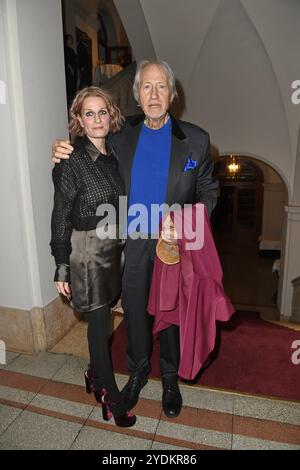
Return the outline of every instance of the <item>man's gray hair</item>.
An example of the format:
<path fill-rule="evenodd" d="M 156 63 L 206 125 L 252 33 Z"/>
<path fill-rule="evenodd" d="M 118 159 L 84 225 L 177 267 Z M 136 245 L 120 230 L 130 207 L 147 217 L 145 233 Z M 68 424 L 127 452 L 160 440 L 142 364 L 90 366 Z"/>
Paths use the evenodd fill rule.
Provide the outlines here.
<path fill-rule="evenodd" d="M 140 104 L 139 91 L 140 91 L 141 77 L 143 70 L 148 66 L 152 65 L 156 65 L 163 69 L 167 75 L 168 85 L 170 93 L 171 98 L 169 99 L 171 104 L 176 96 L 177 98 L 178 94 L 176 88 L 176 81 L 174 73 L 170 66 L 167 62 L 156 59 L 150 59 L 148 60 L 143 60 L 138 63 L 133 86 L 133 91 L 134 97 L 138 104 Z"/>

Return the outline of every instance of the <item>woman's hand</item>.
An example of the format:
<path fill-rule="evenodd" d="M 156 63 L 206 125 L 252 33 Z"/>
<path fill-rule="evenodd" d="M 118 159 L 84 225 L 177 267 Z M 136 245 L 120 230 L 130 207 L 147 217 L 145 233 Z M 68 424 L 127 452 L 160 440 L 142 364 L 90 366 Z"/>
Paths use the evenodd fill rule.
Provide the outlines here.
<path fill-rule="evenodd" d="M 55 163 L 60 163 L 61 159 L 68 159 L 70 155 L 73 151 L 74 149 L 71 144 L 69 140 L 55 140 L 52 147 L 52 162 Z"/>
<path fill-rule="evenodd" d="M 67 297 L 69 297 L 71 293 L 71 291 L 70 284 L 67 282 L 56 281 L 55 284 L 56 287 L 59 293 Z"/>
<path fill-rule="evenodd" d="M 54 279 L 54 282 L 57 289 L 59 293 L 67 297 L 71 296 L 71 292 L 70 281 L 71 281 L 70 274 L 70 266 L 67 264 L 62 263 L 64 264 L 58 264 L 56 268 Z"/>

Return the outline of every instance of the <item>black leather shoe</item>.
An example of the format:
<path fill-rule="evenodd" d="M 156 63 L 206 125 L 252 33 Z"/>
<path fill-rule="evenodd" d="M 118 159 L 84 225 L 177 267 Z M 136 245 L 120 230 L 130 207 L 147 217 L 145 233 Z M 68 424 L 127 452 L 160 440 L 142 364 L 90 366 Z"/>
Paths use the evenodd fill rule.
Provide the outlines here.
<path fill-rule="evenodd" d="M 163 389 L 162 404 L 165 415 L 170 418 L 174 418 L 179 415 L 182 407 L 182 398 L 177 381 L 177 379 L 163 379 L 162 381 Z"/>
<path fill-rule="evenodd" d="M 124 398 L 124 402 L 125 402 L 127 407 L 129 410 L 131 409 L 137 404 L 139 397 L 140 392 L 143 387 L 147 384 L 148 380 L 147 376 L 144 376 L 137 374 L 133 375 L 131 375 L 127 383 L 121 392 Z"/>

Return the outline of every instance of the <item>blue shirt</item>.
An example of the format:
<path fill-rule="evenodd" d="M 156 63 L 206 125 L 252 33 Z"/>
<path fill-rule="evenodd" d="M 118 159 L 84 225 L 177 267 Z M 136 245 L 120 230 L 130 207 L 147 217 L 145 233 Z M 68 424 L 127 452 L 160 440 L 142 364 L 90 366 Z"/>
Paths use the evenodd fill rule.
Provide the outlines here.
<path fill-rule="evenodd" d="M 156 216 L 153 217 L 151 222 L 151 204 L 160 205 L 165 203 L 167 188 L 171 151 L 172 123 L 170 117 L 166 124 L 161 128 L 157 130 L 151 129 L 143 125 L 137 145 L 131 172 L 131 182 L 129 198 L 128 233 L 136 231 L 148 234 L 153 233 L 158 233 L 159 224 L 162 214 L 156 211 Z M 140 209 L 131 207 L 134 204 L 142 204 L 146 207 Z M 153 208 L 155 213 L 156 208 Z"/>

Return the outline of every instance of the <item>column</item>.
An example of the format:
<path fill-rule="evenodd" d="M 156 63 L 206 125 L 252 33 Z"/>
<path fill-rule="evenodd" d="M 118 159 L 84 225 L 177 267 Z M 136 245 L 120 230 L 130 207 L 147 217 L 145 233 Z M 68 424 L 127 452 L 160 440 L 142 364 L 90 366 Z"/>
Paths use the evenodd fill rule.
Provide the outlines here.
<path fill-rule="evenodd" d="M 268 245 L 270 250 L 280 250 L 280 243 L 282 239 L 282 228 L 284 216 L 284 205 L 287 203 L 286 198 L 286 190 L 282 183 L 263 183 L 264 191 L 263 208 L 262 232 L 260 238 L 262 249 L 264 249 L 264 245 Z"/>
<path fill-rule="evenodd" d="M 0 182 L 0 210 L 1 216 L 0 249 L 1 280 L 0 285 L 0 341 L 4 342 L 8 350 L 33 353 L 49 348 L 68 331 L 77 320 L 66 306 L 61 301 L 53 284 L 54 264 L 50 251 L 50 223 L 53 200 L 51 145 L 55 137 L 68 137 L 61 4 L 60 0 L 0 0 L 0 60 L 0 83 L 5 83 L 6 97 L 1 99 L 0 112 L 1 139 L 0 144 L 1 163 Z"/>
<path fill-rule="evenodd" d="M 300 206 L 286 206 L 285 209 L 286 218 L 285 223 L 285 248 L 281 265 L 279 288 L 279 307 L 281 316 L 288 320 L 291 320 L 292 314 L 293 286 L 292 282 L 300 275 L 300 252 L 299 248 L 300 234 Z"/>

